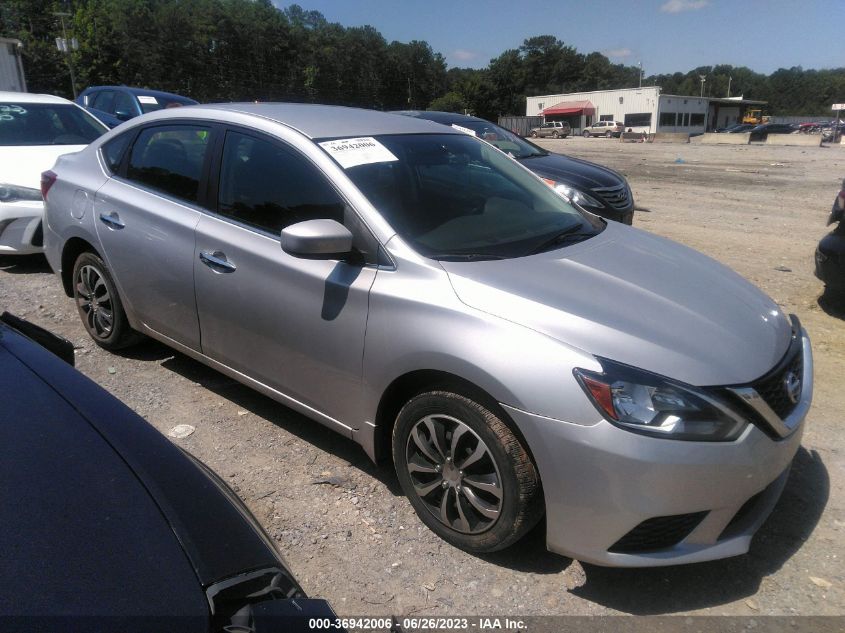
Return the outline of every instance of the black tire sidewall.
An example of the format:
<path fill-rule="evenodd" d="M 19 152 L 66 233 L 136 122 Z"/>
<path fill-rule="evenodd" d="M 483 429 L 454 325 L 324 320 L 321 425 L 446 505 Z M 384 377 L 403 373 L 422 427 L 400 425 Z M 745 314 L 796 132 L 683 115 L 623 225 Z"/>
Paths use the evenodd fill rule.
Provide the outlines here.
<path fill-rule="evenodd" d="M 120 349 L 134 342 L 134 333 L 129 324 L 115 283 L 107 267 L 100 257 L 91 252 L 84 252 L 76 260 L 74 264 L 72 278 L 74 301 L 77 305 L 77 310 L 85 330 L 96 344 L 108 350 Z M 106 285 L 111 298 L 113 318 L 113 326 L 111 334 L 105 339 L 94 336 L 88 329 L 84 315 L 78 304 L 77 279 L 80 268 L 86 265 L 94 267 L 98 272 Z"/>
<path fill-rule="evenodd" d="M 527 528 L 515 527 L 524 501 L 515 467 L 515 460 L 489 425 L 484 415 L 492 416 L 501 422 L 500 418 L 481 405 L 460 395 L 447 392 L 427 392 L 419 395 L 409 401 L 399 412 L 393 434 L 393 454 L 397 475 L 403 490 L 420 518 L 431 530 L 448 542 L 464 550 L 478 553 L 496 551 L 507 547 L 518 540 L 537 522 L 533 520 Z M 464 534 L 453 530 L 439 521 L 415 492 L 406 465 L 406 446 L 409 434 L 415 423 L 427 415 L 444 414 L 460 420 L 474 431 L 484 441 L 496 463 L 501 478 L 503 498 L 501 514 L 495 524 L 486 531 L 479 534 Z"/>

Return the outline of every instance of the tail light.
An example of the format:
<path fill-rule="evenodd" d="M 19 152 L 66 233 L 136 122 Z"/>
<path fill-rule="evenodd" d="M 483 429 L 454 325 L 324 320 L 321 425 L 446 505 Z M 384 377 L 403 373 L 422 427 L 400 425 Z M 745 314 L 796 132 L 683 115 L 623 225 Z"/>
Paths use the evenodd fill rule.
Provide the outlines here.
<path fill-rule="evenodd" d="M 41 191 L 42 197 L 46 200 L 48 192 L 53 185 L 57 179 L 57 175 L 50 170 L 41 173 Z"/>

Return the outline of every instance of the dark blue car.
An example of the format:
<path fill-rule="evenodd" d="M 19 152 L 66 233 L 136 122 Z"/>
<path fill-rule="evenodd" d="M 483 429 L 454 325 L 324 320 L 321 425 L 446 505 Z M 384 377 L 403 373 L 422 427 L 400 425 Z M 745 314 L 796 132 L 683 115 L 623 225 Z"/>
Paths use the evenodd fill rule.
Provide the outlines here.
<path fill-rule="evenodd" d="M 94 86 L 86 89 L 76 98 L 76 103 L 84 107 L 107 125 L 112 128 L 127 120 L 146 113 L 166 108 L 190 105 L 195 105 L 199 102 L 189 98 L 167 92 L 122 86 Z"/>

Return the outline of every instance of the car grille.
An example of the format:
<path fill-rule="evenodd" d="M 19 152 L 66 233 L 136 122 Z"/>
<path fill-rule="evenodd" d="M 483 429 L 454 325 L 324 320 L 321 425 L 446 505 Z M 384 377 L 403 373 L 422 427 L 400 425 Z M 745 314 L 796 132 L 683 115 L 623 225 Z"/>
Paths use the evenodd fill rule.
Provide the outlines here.
<path fill-rule="evenodd" d="M 785 379 L 788 374 L 793 371 L 800 381 L 803 377 L 803 357 L 801 345 L 793 345 L 789 356 L 784 365 L 780 365 L 775 371 L 753 383 L 751 385 L 775 413 L 782 419 L 788 417 L 798 404 L 790 401 L 785 384 Z"/>
<path fill-rule="evenodd" d="M 625 184 L 609 187 L 602 187 L 591 189 L 596 195 L 609 206 L 615 209 L 620 210 L 626 209 L 630 204 L 630 200 L 629 189 Z"/>
<path fill-rule="evenodd" d="M 615 543 L 609 550 L 610 552 L 625 553 L 637 553 L 662 550 L 676 545 L 690 534 L 701 522 L 708 513 L 708 511 L 689 514 L 655 517 L 642 522 Z"/>

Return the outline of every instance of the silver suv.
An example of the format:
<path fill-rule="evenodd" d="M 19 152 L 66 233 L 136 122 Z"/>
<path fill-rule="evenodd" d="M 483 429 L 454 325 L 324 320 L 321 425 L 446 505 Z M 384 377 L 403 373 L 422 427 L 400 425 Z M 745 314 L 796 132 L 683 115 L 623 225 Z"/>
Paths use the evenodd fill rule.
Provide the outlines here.
<path fill-rule="evenodd" d="M 758 289 L 719 263 L 676 243 L 586 212 L 498 148 L 471 135 L 426 120 L 356 109 L 298 104 L 225 104 L 166 110 L 134 118 L 44 173 L 46 254 L 93 340 L 108 350 L 130 345 L 141 334 L 153 337 L 359 443 L 371 458 L 392 460 L 400 483 L 421 520 L 444 539 L 471 552 L 488 552 L 510 546 L 545 515 L 548 549 L 589 562 L 621 566 L 680 564 L 741 554 L 781 494 L 812 398 L 812 360 L 807 332 Z"/>
<path fill-rule="evenodd" d="M 530 131 L 530 136 L 534 138 L 540 137 L 565 138 L 571 134 L 571 129 L 570 124 L 564 121 L 549 121 L 541 124 L 541 127 L 532 128 Z"/>
<path fill-rule="evenodd" d="M 619 137 L 624 130 L 624 124 L 617 121 L 598 121 L 583 129 L 582 136 L 586 138 L 592 136 L 603 136 L 608 138 L 615 137 Z"/>

